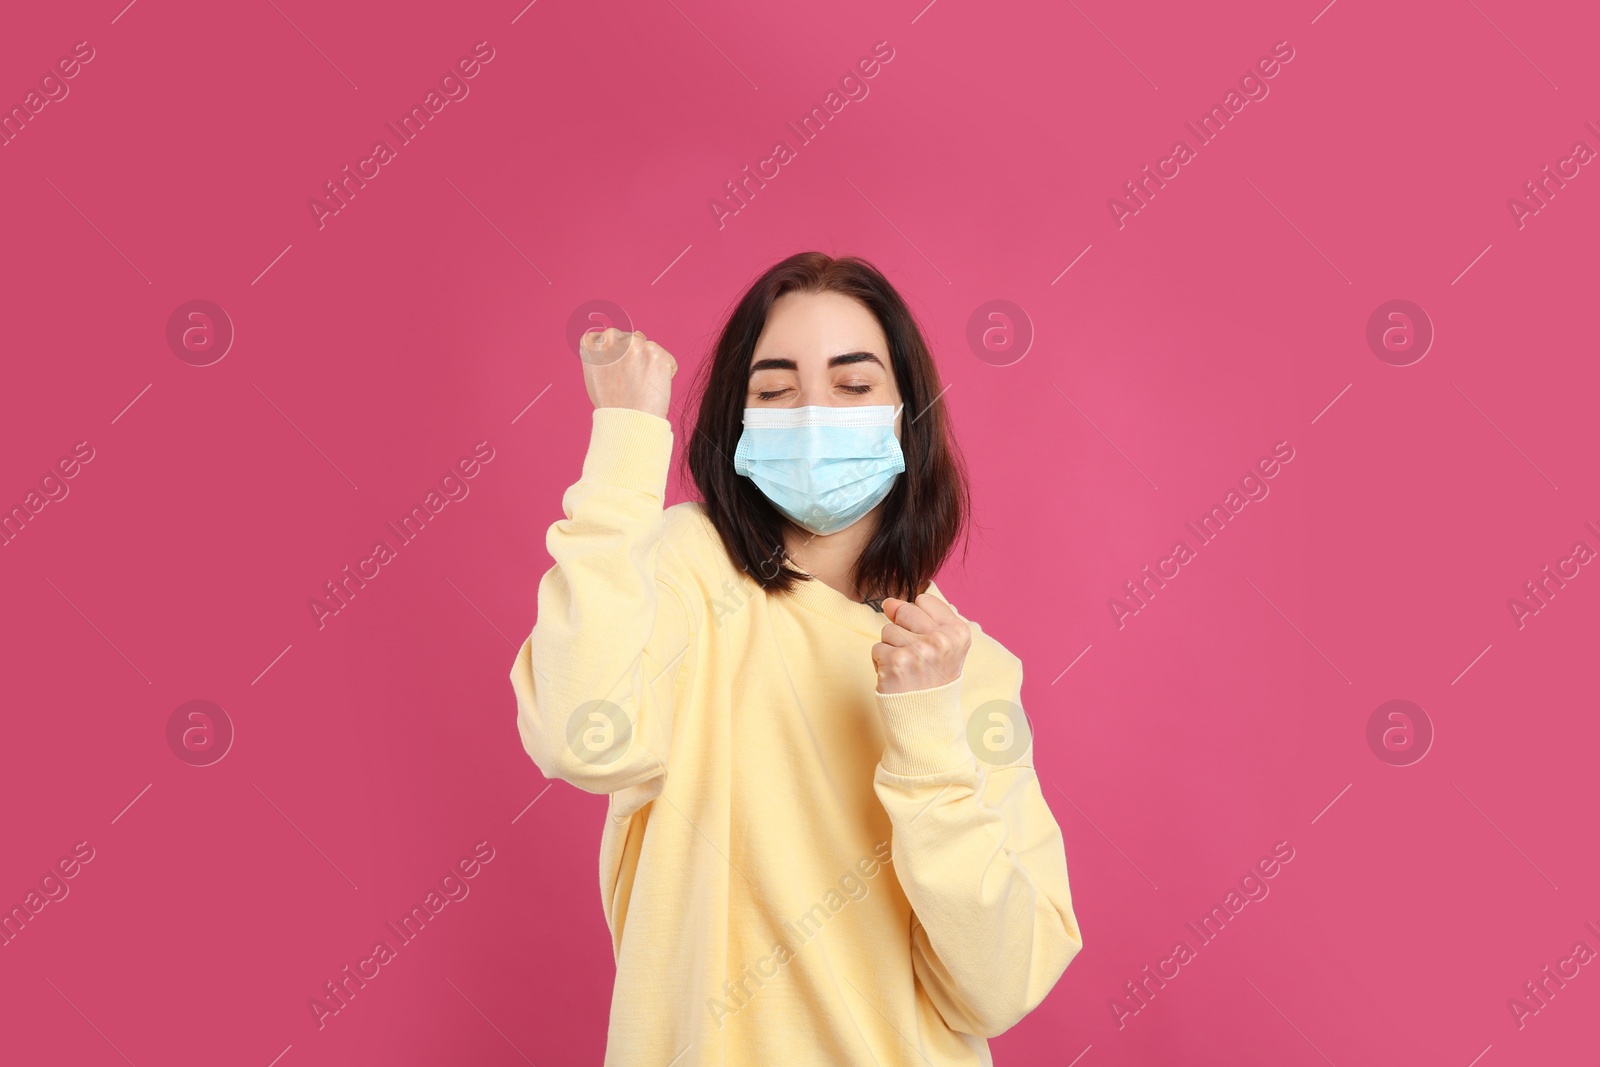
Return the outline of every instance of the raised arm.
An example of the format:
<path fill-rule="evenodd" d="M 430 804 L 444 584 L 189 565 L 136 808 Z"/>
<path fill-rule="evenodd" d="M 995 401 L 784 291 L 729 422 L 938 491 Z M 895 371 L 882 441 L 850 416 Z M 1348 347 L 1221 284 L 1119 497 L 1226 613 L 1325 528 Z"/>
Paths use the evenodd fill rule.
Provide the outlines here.
<path fill-rule="evenodd" d="M 616 799 L 632 810 L 661 792 L 672 734 L 673 691 L 696 634 L 673 571 L 674 552 L 667 538 L 664 499 L 673 435 L 665 413 L 670 379 L 676 368 L 671 356 L 642 336 L 611 331 L 585 338 L 585 376 L 595 407 L 581 478 L 562 495 L 563 518 L 550 527 L 545 541 L 554 564 L 539 581 L 536 624 L 519 651 L 510 675 L 518 705 L 517 723 L 524 747 L 546 777 L 562 779 L 590 792 L 624 794 Z"/>

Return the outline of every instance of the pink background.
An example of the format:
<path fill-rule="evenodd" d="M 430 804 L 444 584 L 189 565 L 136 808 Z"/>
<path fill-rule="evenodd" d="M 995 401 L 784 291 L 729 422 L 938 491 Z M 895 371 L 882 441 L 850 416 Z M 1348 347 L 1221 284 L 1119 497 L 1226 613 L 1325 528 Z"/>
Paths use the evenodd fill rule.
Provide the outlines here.
<path fill-rule="evenodd" d="M 901 288 L 929 330 L 978 497 L 972 552 L 939 577 L 956 604 L 1024 659 L 1039 771 L 1063 831 L 1086 947 L 1042 1006 L 993 1046 L 999 1064 L 1531 1065 L 1576 1062 L 1595 1048 L 1600 966 L 1588 965 L 1520 1028 L 1506 1002 L 1600 927 L 1594 703 L 1600 576 L 1589 564 L 1520 629 L 1506 602 L 1599 525 L 1593 311 L 1600 176 L 1588 165 L 1520 229 L 1506 202 L 1600 123 L 1594 12 L 1574 2 L 1529 12 L 1510 3 L 1141 5 L 733 4 L 709 0 L 345 5 L 115 1 L 14 9 L 0 43 L 0 100 L 10 106 L 81 39 L 96 55 L 0 154 L 7 221 L 0 503 L 9 510 L 80 440 L 95 455 L 0 553 L 5 685 L 0 900 L 9 908 L 81 840 L 95 856 L 0 954 L 1 1060 L 85 1064 L 595 1064 L 601 1059 L 612 969 L 595 876 L 604 799 L 545 782 L 519 746 L 508 669 L 533 616 L 545 534 L 580 466 L 591 416 L 566 324 L 586 300 L 612 300 L 691 369 L 742 287 L 774 260 L 803 248 L 868 256 Z M 482 840 L 495 850 L 470 889 L 320 1030 L 307 1003 Z M 457 100 L 320 229 L 306 203 L 481 40 L 495 51 Z M 1295 456 L 1219 536 L 1120 629 L 1106 603 L 1282 440 Z M 319 630 L 307 603 L 483 440 L 495 455 L 417 539 Z M 1122 229 L 1106 205 L 1281 40 L 1295 58 Z M 1295 850 L 1270 887 L 1120 1028 L 1109 1005 L 1280 840 Z M 1438 334 L 1420 363 L 1390 366 L 1364 340 L 1369 315 L 1391 298 L 1419 304 Z M 167 346 L 168 317 L 193 298 L 219 304 L 238 333 L 225 359 L 193 367 Z M 173 709 L 198 698 L 221 706 L 237 734 L 220 763 L 191 767 L 167 743 Z M 1392 698 L 1420 705 L 1437 735 L 1422 761 L 1395 767 L 1367 745 L 1368 718 Z M 997 298 L 1020 306 L 1036 336 L 1020 362 L 980 358 L 965 340 L 974 310 Z M 895 53 L 811 145 L 787 130 L 881 40 Z M 783 137 L 797 156 L 720 229 L 707 201 Z"/>

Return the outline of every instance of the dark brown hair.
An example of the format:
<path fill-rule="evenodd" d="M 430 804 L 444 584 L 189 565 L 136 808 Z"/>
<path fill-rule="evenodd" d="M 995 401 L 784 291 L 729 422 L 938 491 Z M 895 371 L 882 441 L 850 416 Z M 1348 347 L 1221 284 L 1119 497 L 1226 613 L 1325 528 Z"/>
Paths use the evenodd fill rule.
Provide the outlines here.
<path fill-rule="evenodd" d="M 786 593 L 808 577 L 787 565 L 783 531 L 788 522 L 750 479 L 735 472 L 732 459 L 742 432 L 753 354 L 775 300 L 789 292 L 836 292 L 857 300 L 874 315 L 887 338 L 891 368 L 903 403 L 900 444 L 906 467 L 883 502 L 879 527 L 859 557 L 849 579 L 864 599 L 891 596 L 908 600 L 925 590 L 967 528 L 969 492 L 963 461 L 951 435 L 935 364 L 918 324 L 901 296 L 876 268 L 858 256 L 833 257 L 814 251 L 791 255 L 762 274 L 740 298 L 720 333 L 712 358 L 703 364 L 689 395 L 699 397 L 697 421 L 683 457 L 702 496 L 707 513 L 731 558 L 768 592 Z"/>

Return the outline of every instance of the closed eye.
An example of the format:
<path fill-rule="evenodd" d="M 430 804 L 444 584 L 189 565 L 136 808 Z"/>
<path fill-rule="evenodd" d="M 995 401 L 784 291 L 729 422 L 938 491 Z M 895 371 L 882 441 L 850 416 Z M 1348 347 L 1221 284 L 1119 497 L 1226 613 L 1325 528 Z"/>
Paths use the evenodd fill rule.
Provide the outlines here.
<path fill-rule="evenodd" d="M 842 384 L 836 387 L 841 390 L 854 395 L 860 395 L 872 392 L 874 384 L 867 384 Z M 761 391 L 756 394 L 758 399 L 762 401 L 772 401 L 782 396 L 789 391 L 789 387 L 784 387 L 775 390 Z"/>

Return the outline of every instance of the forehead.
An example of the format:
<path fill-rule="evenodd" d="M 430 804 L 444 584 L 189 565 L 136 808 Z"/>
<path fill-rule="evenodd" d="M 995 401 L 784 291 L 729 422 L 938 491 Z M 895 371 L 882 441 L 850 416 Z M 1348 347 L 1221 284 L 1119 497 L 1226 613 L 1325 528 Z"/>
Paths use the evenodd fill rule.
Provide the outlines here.
<path fill-rule="evenodd" d="M 840 352 L 869 351 L 887 356 L 887 338 L 873 313 L 854 298 L 835 292 L 813 293 L 791 292 L 775 300 L 755 351 L 756 356 L 782 356 L 794 359 L 803 367 L 814 361 L 821 362 Z"/>

